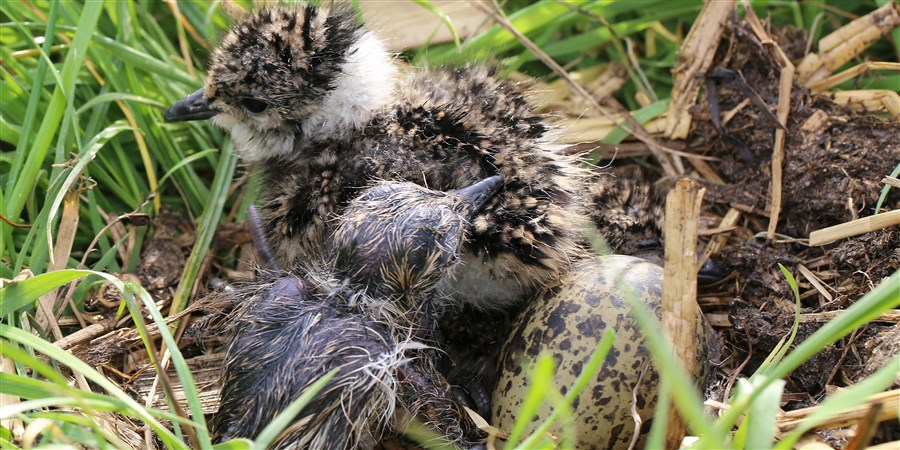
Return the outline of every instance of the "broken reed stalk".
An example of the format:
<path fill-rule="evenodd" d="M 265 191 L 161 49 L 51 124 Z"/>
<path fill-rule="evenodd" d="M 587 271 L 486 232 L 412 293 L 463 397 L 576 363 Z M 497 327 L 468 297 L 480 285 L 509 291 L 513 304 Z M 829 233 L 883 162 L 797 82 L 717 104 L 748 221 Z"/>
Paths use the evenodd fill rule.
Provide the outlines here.
<path fill-rule="evenodd" d="M 880 40 L 900 24 L 900 5 L 896 2 L 889 2 L 880 8 L 856 19 L 825 37 L 821 38 L 819 42 L 819 53 L 811 53 L 802 60 L 798 67 L 798 81 L 808 87 L 830 75 L 834 70 L 838 69 L 858 55 L 874 43 Z"/>
<path fill-rule="evenodd" d="M 816 246 L 826 244 L 838 240 L 878 230 L 892 226 L 900 225 L 900 209 L 871 216 L 861 218 L 833 226 L 811 232 L 809 238 L 809 245 Z"/>
<path fill-rule="evenodd" d="M 678 180 L 674 189 L 667 195 L 665 217 L 665 259 L 663 289 L 662 322 L 666 335 L 670 338 L 682 364 L 689 373 L 694 373 L 697 358 L 696 335 L 696 322 L 699 318 L 700 311 L 697 302 L 697 272 L 698 268 L 697 249 L 700 209 L 704 192 L 695 181 L 685 178 Z M 678 448 L 685 434 L 686 426 L 672 404 L 669 422 L 666 433 L 666 448 Z"/>
<path fill-rule="evenodd" d="M 784 156 L 784 145 L 786 134 L 787 121 L 790 110 L 790 100 L 793 84 L 794 75 L 796 71 L 794 66 L 778 44 L 771 37 L 749 4 L 748 0 L 742 0 L 746 13 L 745 19 L 762 45 L 770 49 L 775 59 L 781 67 L 779 82 L 779 95 L 776 116 L 782 127 L 775 129 L 775 141 L 773 147 L 771 169 L 771 196 L 767 237 L 770 241 L 774 239 L 782 202 L 782 179 Z"/>
<path fill-rule="evenodd" d="M 673 71 L 674 81 L 665 135 L 671 139 L 685 139 L 688 135 L 692 117 L 689 110 L 695 103 L 703 78 L 699 76 L 707 72 L 713 61 L 729 15 L 735 10 L 735 0 L 706 2 L 697 19 L 679 49 L 677 63 Z"/>

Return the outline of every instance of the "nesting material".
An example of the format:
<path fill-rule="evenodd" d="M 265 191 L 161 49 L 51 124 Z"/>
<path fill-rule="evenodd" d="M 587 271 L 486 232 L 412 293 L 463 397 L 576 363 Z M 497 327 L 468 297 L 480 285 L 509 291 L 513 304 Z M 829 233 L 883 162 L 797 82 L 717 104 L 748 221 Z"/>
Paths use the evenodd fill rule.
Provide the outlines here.
<path fill-rule="evenodd" d="M 871 396 L 863 404 L 849 408 L 838 414 L 833 415 L 829 420 L 815 427 L 817 429 L 835 428 L 852 425 L 861 419 L 877 404 L 881 404 L 881 409 L 875 419 L 879 422 L 897 419 L 900 412 L 900 388 Z M 789 411 L 779 415 L 776 426 L 778 433 L 783 434 L 788 432 L 803 423 L 806 419 L 821 407 L 818 406 Z"/>
<path fill-rule="evenodd" d="M 663 287 L 662 316 L 663 328 L 686 370 L 691 373 L 697 370 L 698 352 L 695 327 L 700 313 L 697 303 L 697 258 L 696 254 L 700 208 L 705 189 L 701 189 L 697 183 L 689 179 L 680 179 L 673 190 L 669 193 L 666 200 L 665 240 L 665 261 Z M 669 446 L 677 446 L 685 436 L 686 426 L 673 406 L 668 427 L 666 440 Z"/>
<path fill-rule="evenodd" d="M 806 56 L 798 67 L 798 80 L 807 86 L 811 86 L 848 62 L 879 40 L 896 27 L 900 25 L 900 5 L 896 2 L 889 2 L 880 8 L 855 20 L 825 37 L 819 40 L 819 53 L 813 53 Z"/>
<path fill-rule="evenodd" d="M 734 10 L 736 3 L 732 0 L 706 3 L 679 50 L 678 62 L 673 71 L 675 81 L 672 91 L 672 100 L 670 104 L 666 134 L 669 138 L 678 139 L 686 138 L 690 129 L 691 119 L 690 109 L 695 103 L 702 80 L 698 75 L 707 72 L 713 62 L 716 52 L 711 50 L 717 48 L 727 22 L 727 18 Z"/>
<path fill-rule="evenodd" d="M 846 238 L 883 229 L 888 227 L 900 225 L 900 210 L 896 210 L 854 220 L 841 224 L 815 231 L 809 234 L 809 245 L 822 245 Z"/>

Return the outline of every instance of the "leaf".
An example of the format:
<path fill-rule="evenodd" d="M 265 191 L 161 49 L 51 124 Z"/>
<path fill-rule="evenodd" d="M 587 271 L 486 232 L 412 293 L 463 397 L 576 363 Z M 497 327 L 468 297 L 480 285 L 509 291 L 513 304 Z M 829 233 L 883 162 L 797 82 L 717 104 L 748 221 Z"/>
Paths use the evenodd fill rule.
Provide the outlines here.
<path fill-rule="evenodd" d="M 518 443 L 519 439 L 524 433 L 527 427 L 532 421 L 540 407 L 543 403 L 548 390 L 551 389 L 555 367 L 555 362 L 552 356 L 545 354 L 539 356 L 532 370 L 529 383 L 530 387 L 526 397 L 523 402 L 517 419 L 514 424 L 513 428 L 507 441 L 507 446 L 513 447 Z"/>
<path fill-rule="evenodd" d="M 893 383 L 897 376 L 900 365 L 900 354 L 889 361 L 886 365 L 864 380 L 835 393 L 819 404 L 818 408 L 811 414 L 795 429 L 774 447 L 780 450 L 788 450 L 793 448 L 795 443 L 808 431 L 825 422 L 832 417 L 843 411 L 865 403 L 867 397 L 881 392 Z"/>
<path fill-rule="evenodd" d="M 12 283 L 0 289 L 0 316 L 6 316 L 33 302 L 43 295 L 67 283 L 92 273 L 92 271 L 68 269 L 45 273 L 22 281 Z"/>
<path fill-rule="evenodd" d="M 776 419 L 776 415 L 779 410 L 783 390 L 786 382 L 780 379 L 774 381 L 763 387 L 761 392 L 751 404 L 747 418 L 747 439 L 745 448 L 752 449 L 772 448 Z M 758 388 L 751 385 L 759 380 L 752 380 L 745 384 L 752 389 Z"/>

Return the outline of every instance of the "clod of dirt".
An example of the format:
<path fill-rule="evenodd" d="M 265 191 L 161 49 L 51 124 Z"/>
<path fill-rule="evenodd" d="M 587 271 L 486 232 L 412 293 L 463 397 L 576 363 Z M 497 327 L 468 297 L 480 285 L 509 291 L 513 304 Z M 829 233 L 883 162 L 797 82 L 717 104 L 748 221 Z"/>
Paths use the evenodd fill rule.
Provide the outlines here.
<path fill-rule="evenodd" d="M 866 341 L 861 345 L 864 351 L 865 359 L 863 366 L 853 377 L 855 383 L 873 374 L 888 363 L 898 354 L 900 354 L 900 324 L 894 324 L 893 326 L 884 330 Z M 896 388 L 900 387 L 900 373 L 898 373 L 891 388 Z"/>

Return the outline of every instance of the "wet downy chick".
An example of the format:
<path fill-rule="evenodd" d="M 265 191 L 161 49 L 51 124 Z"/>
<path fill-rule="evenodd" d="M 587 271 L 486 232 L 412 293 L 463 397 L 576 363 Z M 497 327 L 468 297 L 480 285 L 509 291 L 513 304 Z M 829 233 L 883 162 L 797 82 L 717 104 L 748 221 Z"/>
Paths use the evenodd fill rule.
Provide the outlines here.
<path fill-rule="evenodd" d="M 232 28 L 215 51 L 204 88 L 171 108 L 165 115 L 169 121 L 209 118 L 230 132 L 240 156 L 262 175 L 261 216 L 276 257 L 285 268 L 320 251 L 338 223 L 333 220 L 372 179 L 409 181 L 439 191 L 458 189 L 495 174 L 504 177 L 504 187 L 474 219 L 471 235 L 463 248 L 456 276 L 440 283 L 440 290 L 482 310 L 497 310 L 518 303 L 542 285 L 559 277 L 582 252 L 581 224 L 586 223 L 582 211 L 583 175 L 575 160 L 553 153 L 553 133 L 532 110 L 519 87 L 496 80 L 490 70 L 478 68 L 401 72 L 379 39 L 365 29 L 347 7 L 279 7 L 261 10 Z"/>
<path fill-rule="evenodd" d="M 238 306 L 233 322 L 233 335 L 227 352 L 219 412 L 213 420 L 213 433 L 219 440 L 256 436 L 273 418 L 314 382 L 334 368 L 341 370 L 275 443 L 277 448 L 368 448 L 402 430 L 410 418 L 418 419 L 451 441 L 464 447 L 474 444 L 484 436 L 450 394 L 450 386 L 434 368 L 434 351 L 420 340 L 435 325 L 426 312 L 438 279 L 456 264 L 468 219 L 497 191 L 503 180 L 493 177 L 461 190 L 447 193 L 429 191 L 410 183 L 378 183 L 348 206 L 346 217 L 332 243 L 332 258 L 316 267 L 309 263 L 288 273 L 277 272 L 228 294 Z M 405 309 L 391 306 L 396 301 L 406 302 Z"/>
<path fill-rule="evenodd" d="M 346 212 L 338 218 L 335 232 L 331 239 L 333 266 L 357 289 L 365 290 L 369 296 L 382 299 L 382 310 L 390 311 L 390 317 L 405 317 L 428 306 L 433 315 L 442 313 L 453 299 L 438 292 L 430 296 L 430 302 L 422 302 L 422 297 L 432 293 L 440 280 L 452 275 L 459 265 L 461 249 L 470 222 L 484 204 L 497 194 L 502 185 L 502 177 L 493 176 L 460 190 L 445 192 L 430 190 L 411 183 L 381 182 L 364 192 L 350 203 Z"/>

